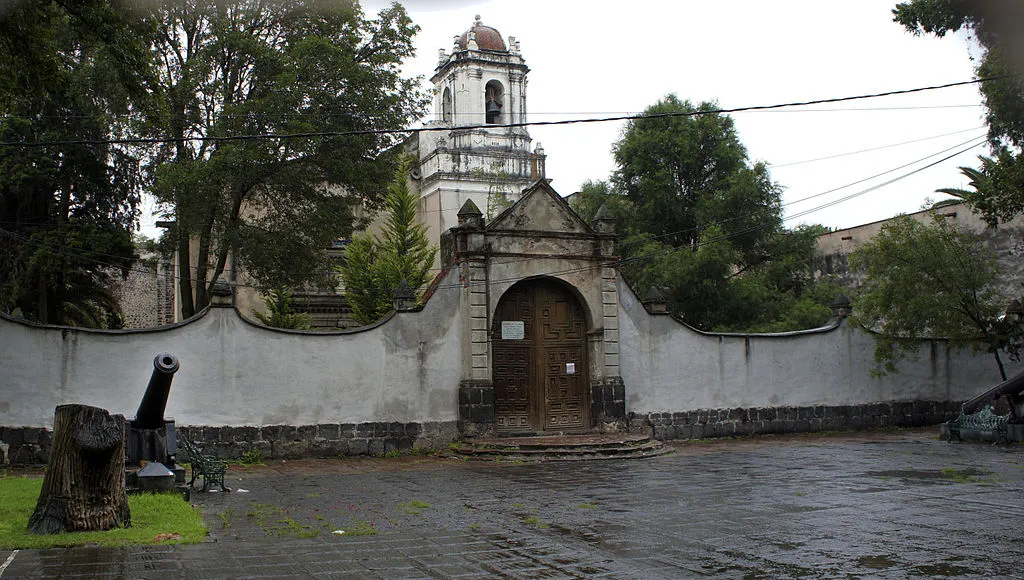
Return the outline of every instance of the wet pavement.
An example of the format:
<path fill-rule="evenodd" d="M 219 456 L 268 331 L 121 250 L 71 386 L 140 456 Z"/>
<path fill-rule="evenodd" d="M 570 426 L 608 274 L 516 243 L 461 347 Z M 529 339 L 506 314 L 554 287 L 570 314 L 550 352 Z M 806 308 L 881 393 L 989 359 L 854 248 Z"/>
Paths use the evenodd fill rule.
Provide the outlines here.
<path fill-rule="evenodd" d="M 931 577 L 1024 578 L 1024 447 L 944 443 L 931 429 L 866 434 L 775 437 L 677 444 L 677 453 L 653 459 L 528 465 L 468 462 L 428 457 L 291 462 L 228 470 L 231 493 L 196 493 L 192 495 L 210 529 L 209 540 L 197 545 L 19 551 L 0 575 L 3 579 L 23 577 L 108 578 L 257 578 L 312 577 L 335 578 L 642 578 Z M 12 553 L 0 550 L 0 567 Z"/>

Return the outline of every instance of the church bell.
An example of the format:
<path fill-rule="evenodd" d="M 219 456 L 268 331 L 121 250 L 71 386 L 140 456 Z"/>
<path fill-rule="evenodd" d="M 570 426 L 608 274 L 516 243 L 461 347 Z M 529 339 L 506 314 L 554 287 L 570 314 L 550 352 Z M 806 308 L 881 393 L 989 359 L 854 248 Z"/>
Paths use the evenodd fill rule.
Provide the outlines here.
<path fill-rule="evenodd" d="M 500 103 L 495 100 L 488 100 L 486 106 L 486 114 L 489 121 L 491 121 L 500 115 L 502 107 Z"/>

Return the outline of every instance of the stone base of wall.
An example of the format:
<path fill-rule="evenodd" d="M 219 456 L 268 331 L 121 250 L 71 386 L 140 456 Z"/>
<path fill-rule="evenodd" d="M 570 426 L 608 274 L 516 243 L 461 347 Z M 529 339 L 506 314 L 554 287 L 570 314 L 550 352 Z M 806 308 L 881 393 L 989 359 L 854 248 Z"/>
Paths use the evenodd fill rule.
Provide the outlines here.
<path fill-rule="evenodd" d="M 750 435 L 852 430 L 887 427 L 910 427 L 936 425 L 958 415 L 961 402 L 916 401 L 866 404 L 862 405 L 718 409 L 701 409 L 693 411 L 640 414 L 629 413 L 630 431 L 650 431 L 657 440 L 695 439 Z"/>
<path fill-rule="evenodd" d="M 625 385 L 621 376 L 612 376 L 599 381 L 595 380 L 591 384 L 591 417 L 596 426 L 610 423 L 623 424 L 626 418 L 625 397 Z"/>
<path fill-rule="evenodd" d="M 490 381 L 461 381 L 459 388 L 459 429 L 464 436 L 472 437 L 489 435 L 493 432 L 494 420 L 494 386 Z"/>
<path fill-rule="evenodd" d="M 196 443 L 206 453 L 228 460 L 238 459 L 251 450 L 260 450 L 265 459 L 333 458 L 345 456 L 378 455 L 395 452 L 434 451 L 447 449 L 450 443 L 458 440 L 460 436 L 456 422 L 406 423 L 328 424 L 299 426 L 229 427 L 178 426 L 177 433 Z M 8 452 L 11 464 L 46 464 L 50 450 L 51 432 L 44 428 L 0 428 L 0 440 L 10 445 Z"/>
<path fill-rule="evenodd" d="M 0 442 L 7 444 L 6 462 L 15 465 L 24 465 L 45 464 L 48 460 L 52 437 L 51 431 L 45 428 L 31 427 L 0 427 Z M 0 457 L 0 463 L 5 459 Z"/>

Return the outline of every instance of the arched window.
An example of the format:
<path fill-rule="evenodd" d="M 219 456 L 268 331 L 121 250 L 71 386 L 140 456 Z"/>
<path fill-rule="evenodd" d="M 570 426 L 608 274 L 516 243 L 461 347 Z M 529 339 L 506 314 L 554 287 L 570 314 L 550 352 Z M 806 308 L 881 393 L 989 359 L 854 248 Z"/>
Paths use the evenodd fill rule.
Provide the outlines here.
<path fill-rule="evenodd" d="M 446 87 L 443 92 L 442 99 L 442 121 L 451 125 L 453 115 L 451 94 L 450 89 Z"/>
<path fill-rule="evenodd" d="M 486 124 L 500 124 L 502 121 L 503 97 L 503 88 L 500 82 L 492 80 L 485 85 L 485 100 Z"/>

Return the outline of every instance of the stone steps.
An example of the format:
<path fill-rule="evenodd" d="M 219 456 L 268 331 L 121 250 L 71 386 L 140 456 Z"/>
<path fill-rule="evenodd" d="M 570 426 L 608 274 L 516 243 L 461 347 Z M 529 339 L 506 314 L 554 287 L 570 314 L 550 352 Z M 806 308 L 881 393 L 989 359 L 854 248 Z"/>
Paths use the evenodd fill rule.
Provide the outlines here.
<path fill-rule="evenodd" d="M 670 453 L 672 449 L 665 447 L 659 442 L 646 435 L 625 434 L 589 435 L 551 435 L 499 438 L 485 438 L 465 440 L 454 450 L 456 454 L 468 460 L 518 462 L 574 461 L 646 458 Z"/>

